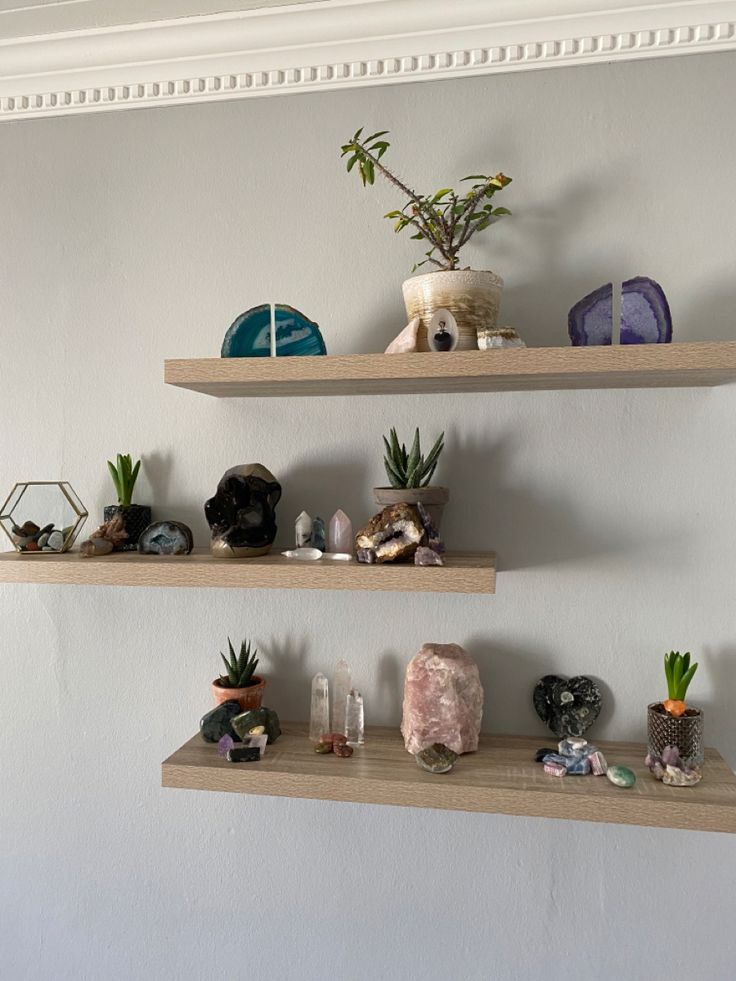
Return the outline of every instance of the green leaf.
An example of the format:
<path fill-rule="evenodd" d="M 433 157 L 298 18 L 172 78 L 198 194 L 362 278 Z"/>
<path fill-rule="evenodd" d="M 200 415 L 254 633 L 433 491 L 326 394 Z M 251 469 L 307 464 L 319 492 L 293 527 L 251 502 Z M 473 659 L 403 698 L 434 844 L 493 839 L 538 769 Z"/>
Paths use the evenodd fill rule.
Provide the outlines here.
<path fill-rule="evenodd" d="M 479 180 L 485 183 L 489 178 L 485 175 L 470 175 L 461 179 L 462 181 L 475 180 Z"/>
<path fill-rule="evenodd" d="M 111 477 L 113 481 L 118 500 L 120 500 L 121 496 L 121 490 L 118 473 L 115 467 L 112 462 L 108 460 L 107 463 Z"/>
<path fill-rule="evenodd" d="M 392 487 L 396 488 L 400 488 L 404 486 L 401 480 L 392 469 L 387 458 L 384 458 L 384 463 L 387 476 Z"/>
<path fill-rule="evenodd" d="M 400 463 L 402 459 L 400 446 L 395 427 L 392 427 L 390 431 L 391 448 L 392 452 L 392 461 L 395 465 Z"/>
<path fill-rule="evenodd" d="M 424 462 L 424 470 L 426 471 L 428 467 L 435 465 L 444 447 L 444 431 L 438 438 Z"/>
<path fill-rule="evenodd" d="M 498 216 L 511 215 L 512 213 L 510 210 L 504 207 L 498 207 L 493 210 L 492 213 L 494 216 Z"/>
<path fill-rule="evenodd" d="M 418 232 L 410 236 L 411 239 L 416 240 L 423 240 L 426 238 L 425 236 L 422 232 Z M 396 228 L 397 231 L 401 230 L 400 228 Z"/>
<path fill-rule="evenodd" d="M 420 435 L 418 427 L 416 428 L 412 445 L 407 461 L 407 472 L 412 472 L 416 470 L 421 460 Z"/>
<path fill-rule="evenodd" d="M 685 673 L 681 679 L 679 686 L 679 699 L 684 700 L 690 683 L 699 665 L 695 662 Z"/>
<path fill-rule="evenodd" d="M 421 486 L 427 486 L 430 482 L 433 476 L 436 469 L 436 463 L 426 476 L 421 482 Z"/>
<path fill-rule="evenodd" d="M 452 188 L 445 188 L 437 191 L 431 199 L 431 203 L 434 204 L 438 203 L 443 197 L 451 192 Z"/>
<path fill-rule="evenodd" d="M 361 128 L 357 130 L 353 137 L 352 143 L 356 143 L 359 139 L 363 130 L 363 126 Z"/>
<path fill-rule="evenodd" d="M 387 135 L 390 131 L 379 131 L 367 137 L 362 141 L 364 144 L 368 144 L 382 136 Z"/>
<path fill-rule="evenodd" d="M 350 159 L 347 164 L 347 172 L 349 173 L 352 169 L 359 158 L 358 154 L 354 154 Z"/>

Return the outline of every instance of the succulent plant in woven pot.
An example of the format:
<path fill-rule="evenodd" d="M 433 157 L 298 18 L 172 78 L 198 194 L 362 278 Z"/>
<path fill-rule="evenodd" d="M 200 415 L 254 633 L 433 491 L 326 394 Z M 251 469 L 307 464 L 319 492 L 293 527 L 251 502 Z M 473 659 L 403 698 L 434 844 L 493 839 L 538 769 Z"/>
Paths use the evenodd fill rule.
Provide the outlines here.
<path fill-rule="evenodd" d="M 691 663 L 691 654 L 672 651 L 664 656 L 664 665 L 668 694 L 667 699 L 648 705 L 648 751 L 660 758 L 666 746 L 676 746 L 684 763 L 691 766 L 701 766 L 704 758 L 704 717 L 701 709 L 688 705 L 685 700 L 688 688 L 698 667 L 698 663 Z"/>
<path fill-rule="evenodd" d="M 235 699 L 240 703 L 242 711 L 260 708 L 266 679 L 256 675 L 255 670 L 259 662 L 257 649 L 251 647 L 250 641 L 243 640 L 237 655 L 231 641 L 228 637 L 229 656 L 221 652 L 220 656 L 227 670 L 212 682 L 212 691 L 216 704 Z"/>
<path fill-rule="evenodd" d="M 383 437 L 385 449 L 384 467 L 391 486 L 374 487 L 374 500 L 383 507 L 403 503 L 415 505 L 420 502 L 425 506 L 435 526 L 439 528 L 444 507 L 449 499 L 449 490 L 445 487 L 431 485 L 431 480 L 436 470 L 439 458 L 444 447 L 444 433 L 439 436 L 426 457 L 422 454 L 420 433 L 417 427 L 410 449 L 398 439 L 396 428 L 391 428 L 389 437 Z"/>
<path fill-rule="evenodd" d="M 136 550 L 139 537 L 151 523 L 152 514 L 150 506 L 132 503 L 132 496 L 139 472 L 141 463 L 140 458 L 134 465 L 129 454 L 117 454 L 116 464 L 107 460 L 108 467 L 117 495 L 117 504 L 106 506 L 104 510 L 105 524 L 118 515 L 122 517 L 127 535 L 124 544 L 116 546 L 116 551 L 129 551 Z"/>

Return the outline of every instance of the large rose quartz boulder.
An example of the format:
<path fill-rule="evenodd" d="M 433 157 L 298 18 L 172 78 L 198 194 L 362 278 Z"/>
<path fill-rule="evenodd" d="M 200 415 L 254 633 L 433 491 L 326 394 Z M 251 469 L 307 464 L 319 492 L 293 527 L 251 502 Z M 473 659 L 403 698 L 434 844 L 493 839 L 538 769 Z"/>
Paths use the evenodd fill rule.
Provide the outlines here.
<path fill-rule="evenodd" d="M 482 716 L 484 695 L 477 665 L 459 645 L 425 644 L 407 666 L 401 729 L 408 752 L 415 755 L 435 743 L 441 743 L 458 754 L 477 750 Z"/>

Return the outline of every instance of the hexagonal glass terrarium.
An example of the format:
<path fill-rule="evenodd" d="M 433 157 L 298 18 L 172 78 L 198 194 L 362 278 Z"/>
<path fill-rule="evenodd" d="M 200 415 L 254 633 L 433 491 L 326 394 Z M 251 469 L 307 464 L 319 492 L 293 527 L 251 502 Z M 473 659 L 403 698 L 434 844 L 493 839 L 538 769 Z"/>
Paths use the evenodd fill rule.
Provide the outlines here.
<path fill-rule="evenodd" d="M 88 515 L 87 510 L 69 483 L 65 481 L 29 481 L 16 483 L 0 511 L 0 524 L 17 552 L 34 556 L 57 554 L 68 551 L 76 539 Z"/>

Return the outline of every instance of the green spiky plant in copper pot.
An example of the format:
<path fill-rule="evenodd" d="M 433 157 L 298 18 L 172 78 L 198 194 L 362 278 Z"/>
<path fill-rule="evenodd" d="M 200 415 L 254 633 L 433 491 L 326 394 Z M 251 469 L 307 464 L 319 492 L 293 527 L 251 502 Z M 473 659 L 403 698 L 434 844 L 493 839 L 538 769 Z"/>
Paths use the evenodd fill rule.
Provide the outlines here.
<path fill-rule="evenodd" d="M 116 546 L 116 550 L 121 551 L 135 550 L 141 533 L 151 524 L 152 515 L 150 506 L 131 503 L 135 485 L 140 471 L 141 459 L 133 464 L 131 455 L 117 453 L 116 464 L 108 459 L 107 464 L 117 497 L 117 504 L 106 506 L 104 510 L 105 524 L 120 514 L 123 520 L 127 537 L 124 543 Z"/>
<path fill-rule="evenodd" d="M 242 640 L 238 654 L 228 636 L 229 655 L 219 652 L 226 671 L 212 682 L 212 691 L 216 704 L 231 700 L 239 701 L 242 711 L 259 708 L 261 705 L 266 679 L 255 674 L 259 661 L 257 650 L 252 646 L 250 641 Z"/>
<path fill-rule="evenodd" d="M 444 448 L 444 432 L 439 436 L 426 456 L 422 452 L 420 431 L 416 428 L 410 448 L 399 440 L 396 429 L 392 427 L 388 437 L 384 436 L 384 468 L 390 485 L 374 487 L 374 500 L 383 507 L 403 503 L 414 505 L 421 502 L 429 513 L 435 526 L 439 528 L 444 507 L 449 499 L 449 489 L 431 484 L 441 454 Z"/>

